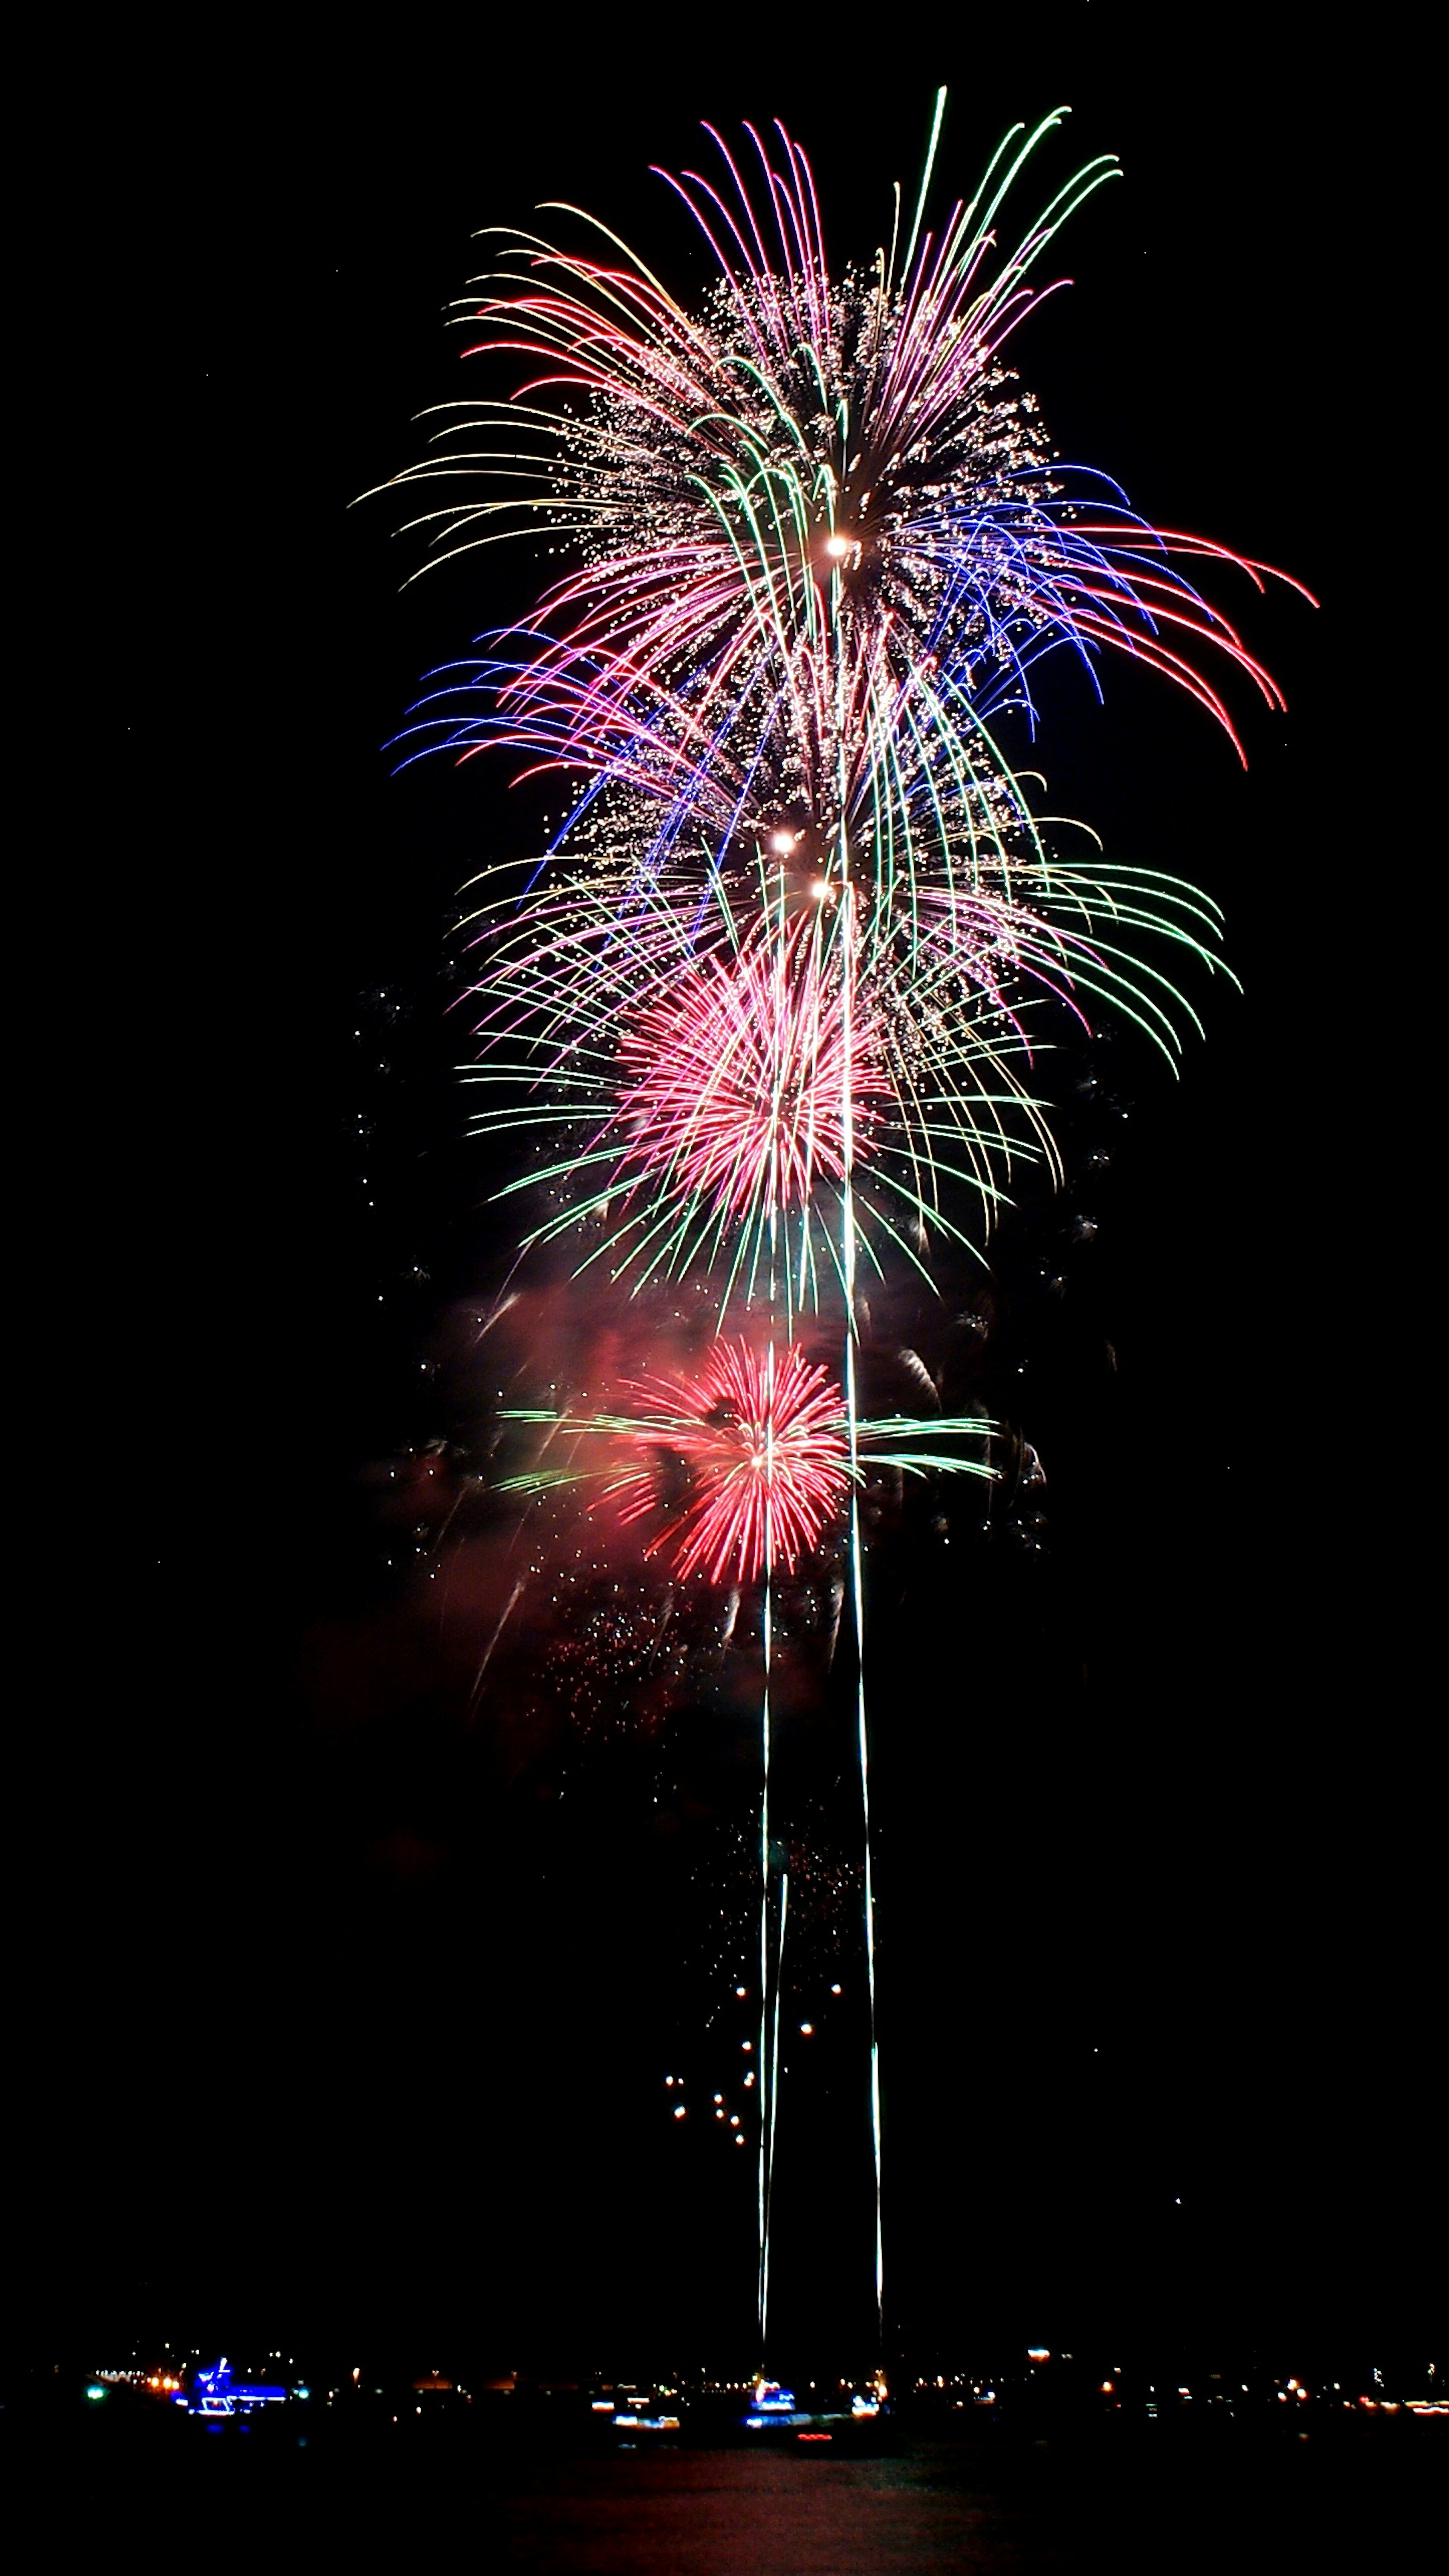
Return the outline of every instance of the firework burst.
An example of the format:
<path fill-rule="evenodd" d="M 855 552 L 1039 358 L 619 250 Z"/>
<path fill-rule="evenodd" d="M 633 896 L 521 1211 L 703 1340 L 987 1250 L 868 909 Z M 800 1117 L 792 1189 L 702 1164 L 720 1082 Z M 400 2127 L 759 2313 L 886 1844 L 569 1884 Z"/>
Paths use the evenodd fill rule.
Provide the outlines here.
<path fill-rule="evenodd" d="M 849 1486 L 849 1452 L 839 1394 L 826 1369 L 807 1360 L 795 1345 L 756 1353 L 744 1341 L 718 1343 L 693 1379 L 655 1378 L 631 1384 L 626 1392 L 648 1410 L 623 1438 L 633 1455 L 607 1478 L 604 1494 L 618 1503 L 625 1523 L 663 1516 L 663 1526 L 648 1541 L 646 1554 L 666 1550 L 681 1576 L 702 1571 L 711 1582 L 751 1580 L 774 1568 L 789 1571 L 839 1513 Z"/>
<path fill-rule="evenodd" d="M 863 887 L 845 892 L 793 851 L 769 867 L 712 874 L 702 902 L 683 863 L 645 888 L 626 888 L 627 857 L 569 875 L 520 906 L 516 892 L 485 902 L 473 917 L 483 1059 L 469 1077 L 482 1094 L 478 1129 L 556 1137 L 562 1152 L 537 1159 L 508 1189 L 557 1195 L 530 1242 L 580 1232 L 581 1258 L 635 1282 L 707 1268 L 718 1278 L 722 1313 L 735 1296 L 773 1295 L 787 1312 L 818 1305 L 824 1282 L 840 1283 L 841 1208 L 848 1174 L 860 1242 L 876 1269 L 893 1249 L 918 1268 L 934 1236 L 970 1243 L 987 1230 L 1019 1164 L 1056 1160 L 1036 1070 L 1057 1029 L 1089 1029 L 1100 1006 L 1133 1022 L 1171 1056 L 1192 1011 L 1167 973 L 1132 952 L 1145 946 L 1214 969 L 1217 916 L 1190 888 L 1142 871 L 991 859 L 905 904 Z"/>
<path fill-rule="evenodd" d="M 807 919 L 785 924 L 777 937 L 767 921 L 732 956 L 712 956 L 686 968 L 622 1025 L 619 1042 L 620 1073 L 634 1077 L 619 1104 L 616 1121 L 632 1137 L 627 1153 L 643 1187 L 675 1180 L 713 1217 L 761 1216 L 768 1225 L 786 1210 L 808 1208 L 821 1178 L 839 1181 L 846 1162 L 845 1100 L 855 1102 L 851 1141 L 856 1155 L 868 1156 L 877 1102 L 890 1091 L 883 1063 L 883 1031 L 870 1017 L 848 1017 L 842 979 L 828 971 L 828 956 L 815 923 Z"/>
<path fill-rule="evenodd" d="M 940 782 L 988 782 L 1005 767 L 988 727 L 1011 705 L 1034 719 L 1030 673 L 1045 653 L 1067 649 L 1092 670 L 1108 651 L 1147 663 L 1192 695 L 1237 739 L 1228 705 L 1203 663 L 1218 660 L 1279 706 L 1276 684 L 1180 567 L 1210 561 L 1237 567 L 1261 588 L 1266 569 L 1209 540 L 1149 526 L 1106 478 L 1056 459 L 1032 398 L 1002 366 L 1003 345 L 1048 292 L 1038 266 L 1066 219 L 1117 170 L 1110 157 L 1087 163 L 1003 255 L 996 231 L 1011 185 L 1061 114 L 1007 136 L 976 193 L 930 232 L 922 215 L 866 268 L 831 271 L 808 160 L 782 127 L 772 148 L 746 127 L 754 188 L 719 136 L 720 184 L 692 171 L 669 181 L 699 224 L 719 268 L 715 289 L 692 314 L 602 225 L 609 256 L 592 258 L 529 236 L 507 252 L 476 314 L 485 329 L 468 353 L 504 352 L 523 362 L 524 380 L 506 404 L 455 405 L 428 458 L 398 481 L 466 487 L 422 522 L 440 553 L 552 528 L 581 560 L 542 596 L 534 631 L 496 644 L 474 668 L 452 672 L 419 719 L 423 738 L 469 748 L 500 741 L 548 767 L 631 784 L 658 808 L 651 858 L 665 854 L 688 823 L 715 835 L 766 776 L 779 808 L 802 807 L 827 850 L 844 827 L 873 843 L 876 866 L 913 868 L 941 850 Z"/>
<path fill-rule="evenodd" d="M 903 1415 L 852 1423 L 840 1383 L 795 1343 L 756 1345 L 739 1337 L 717 1341 L 695 1371 L 626 1380 L 619 1391 L 637 1410 L 577 1415 L 538 1409 L 507 1409 L 502 1421 L 542 1427 L 550 1459 L 560 1451 L 570 1463 L 542 1465 L 501 1481 L 496 1490 L 538 1496 L 561 1488 L 589 1486 L 594 1509 L 617 1509 L 623 1524 L 640 1526 L 646 1556 L 659 1556 L 681 1577 L 698 1574 L 712 1583 L 751 1582 L 790 1572 L 831 1534 L 843 1532 L 850 1493 L 872 1466 L 912 1475 L 994 1475 L 982 1452 L 990 1427 L 978 1416 L 919 1418 Z"/>

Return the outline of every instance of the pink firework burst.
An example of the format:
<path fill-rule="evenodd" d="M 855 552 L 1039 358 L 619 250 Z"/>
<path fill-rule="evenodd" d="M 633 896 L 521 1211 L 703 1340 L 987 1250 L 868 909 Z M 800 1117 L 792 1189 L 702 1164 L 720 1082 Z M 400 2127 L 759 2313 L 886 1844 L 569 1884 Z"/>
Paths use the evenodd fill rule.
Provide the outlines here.
<path fill-rule="evenodd" d="M 849 958 L 830 951 L 817 919 L 807 917 L 757 936 L 735 953 L 706 957 L 677 976 L 627 1024 L 619 1049 L 630 1083 L 620 1102 L 616 1122 L 627 1131 L 629 1183 L 668 1183 L 692 1193 L 714 1216 L 759 1218 L 809 1202 L 819 1179 L 840 1179 L 848 1160 L 870 1153 L 878 1112 L 872 1105 L 890 1094 L 879 1026 L 852 983 Z"/>
<path fill-rule="evenodd" d="M 608 1485 L 628 1522 L 662 1509 L 670 1516 L 646 1552 L 669 1550 L 682 1577 L 701 1570 L 710 1582 L 751 1580 L 777 1569 L 789 1571 L 843 1505 L 850 1484 L 845 1419 L 840 1390 L 823 1366 L 809 1362 L 794 1344 L 757 1353 L 743 1340 L 717 1343 L 695 1377 L 639 1381 L 627 1391 L 650 1411 L 622 1432 L 632 1457 Z"/>

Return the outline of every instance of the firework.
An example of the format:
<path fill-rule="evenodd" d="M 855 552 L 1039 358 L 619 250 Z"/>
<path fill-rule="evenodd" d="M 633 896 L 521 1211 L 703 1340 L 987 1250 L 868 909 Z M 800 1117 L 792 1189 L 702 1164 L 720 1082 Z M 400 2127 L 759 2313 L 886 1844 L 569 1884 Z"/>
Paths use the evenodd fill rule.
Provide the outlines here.
<path fill-rule="evenodd" d="M 777 1565 L 787 1572 L 840 1509 L 848 1488 L 848 1449 L 838 1394 L 824 1368 L 807 1361 L 796 1346 L 768 1347 L 761 1358 L 742 1342 L 717 1344 L 694 1381 L 650 1380 L 626 1390 L 650 1410 L 625 1436 L 634 1457 L 610 1476 L 604 1490 L 618 1502 L 625 1523 L 664 1515 L 665 1526 L 647 1545 L 651 1554 L 666 1546 L 681 1576 L 702 1570 L 712 1582 L 752 1579 Z M 679 1467 L 685 1470 L 686 1498 L 676 1500 Z"/>
<path fill-rule="evenodd" d="M 477 314 L 485 329 L 468 353 L 508 352 L 526 371 L 510 402 L 455 405 L 428 458 L 398 481 L 484 486 L 424 516 L 437 552 L 554 530 L 581 559 L 540 601 L 534 631 L 498 642 L 473 669 L 455 671 L 420 718 L 424 738 L 469 748 L 500 741 L 550 768 L 632 788 L 656 809 L 641 865 L 654 864 L 694 825 L 712 840 L 764 787 L 782 820 L 798 809 L 828 852 L 844 830 L 886 873 L 950 855 L 951 802 L 1005 769 L 989 728 L 1011 706 L 1034 718 L 1030 672 L 1046 653 L 1067 649 L 1092 670 L 1107 651 L 1146 662 L 1197 699 L 1237 739 L 1226 700 L 1200 664 L 1217 657 L 1278 706 L 1276 684 L 1180 567 L 1208 561 L 1236 567 L 1261 587 L 1267 569 L 1209 540 L 1147 525 L 1106 479 L 1055 458 L 1033 399 L 1002 366 L 1004 343 L 1047 293 L 1034 274 L 1060 226 L 1117 168 L 1103 157 L 1076 173 L 1006 256 L 996 256 L 996 225 L 1014 180 L 1061 114 L 1006 137 L 977 192 L 934 232 L 923 229 L 926 181 L 913 228 L 866 268 L 830 270 L 808 161 L 782 127 L 772 153 L 748 127 L 756 193 L 719 136 L 720 186 L 691 171 L 670 182 L 700 225 L 719 269 L 715 287 L 690 314 L 612 234 L 602 260 L 528 237 L 507 251 Z"/>
<path fill-rule="evenodd" d="M 843 1288 L 841 1224 L 848 1165 L 857 1241 L 876 1270 L 895 1252 L 919 1269 L 934 1236 L 970 1243 L 988 1230 L 1018 1164 L 1056 1160 L 1037 1069 L 1057 1027 L 1088 1029 L 1100 1004 L 1175 1055 L 1179 1022 L 1196 1020 L 1177 983 L 1135 951 L 1148 945 L 1215 970 L 1217 918 L 1203 897 L 1165 877 L 1103 865 L 982 861 L 949 884 L 920 887 L 910 908 L 868 888 L 838 888 L 794 856 L 710 877 L 702 902 L 683 863 L 630 896 L 621 879 L 627 858 L 573 873 L 519 905 L 516 890 L 483 903 L 473 918 L 482 1061 L 468 1077 L 481 1095 L 478 1130 L 540 1136 L 553 1146 L 503 1189 L 553 1198 L 529 1242 L 582 1231 L 581 1259 L 633 1280 L 707 1270 L 717 1279 L 721 1315 L 735 1296 L 778 1302 L 785 1315 L 819 1304 L 823 1281 Z"/>
<path fill-rule="evenodd" d="M 480 327 L 468 353 L 522 362 L 509 400 L 452 405 L 427 458 L 399 482 L 442 500 L 422 514 L 433 556 L 541 533 L 570 559 L 523 626 L 483 636 L 414 709 L 403 756 L 500 748 L 566 787 L 566 811 L 523 887 L 487 885 L 474 920 L 483 1128 L 519 1133 L 532 1151 L 504 1189 L 544 1198 L 528 1246 L 580 1227 L 583 1256 L 631 1282 L 687 1273 L 757 1319 L 688 1374 L 625 1381 L 613 1413 L 506 1412 L 547 1434 L 535 1462 L 503 1483 L 520 1495 L 579 1485 L 681 1579 L 758 1587 L 762 1652 L 760 2322 L 765 2333 L 778 2048 L 765 2046 L 772 1978 L 777 2019 L 787 1888 L 780 1880 L 770 1967 L 771 1581 L 832 1544 L 843 1555 L 855 1641 L 878 2311 L 883 2292 L 861 1488 L 873 1462 L 916 1474 L 990 1473 L 975 1419 L 862 1421 L 855 1382 L 858 1266 L 902 1256 L 929 1277 L 932 1239 L 979 1240 L 1021 1160 L 1055 1161 L 1037 1067 L 1054 1030 L 1108 1008 L 1173 1055 L 1192 1011 L 1173 981 L 1178 960 L 1218 968 L 1214 908 L 1174 879 L 1059 853 L 998 739 L 1008 718 L 1036 732 L 1035 674 L 1047 655 L 1072 655 L 1097 690 L 1110 655 L 1142 662 L 1203 706 L 1240 749 L 1226 687 L 1241 681 L 1278 709 L 1278 687 L 1195 578 L 1203 567 L 1238 571 L 1261 591 L 1269 569 L 1210 540 L 1147 524 L 1108 478 L 1060 459 L 1004 352 L 1052 284 L 1042 267 L 1057 232 L 1117 167 L 1089 161 L 1004 251 L 999 238 L 1013 185 L 1060 115 L 1007 135 L 973 197 L 926 221 L 941 102 L 915 213 L 865 267 L 830 266 L 809 162 L 785 130 L 746 132 L 749 175 L 711 128 L 720 170 L 670 178 L 715 260 L 713 287 L 687 312 L 648 267 L 594 219 L 587 251 L 529 236 L 511 243 L 467 303 Z M 830 1290 L 844 1319 L 839 1380 L 794 1340 L 794 1318 Z"/>
<path fill-rule="evenodd" d="M 1056 1159 L 1035 1069 L 1053 1006 L 1086 1027 L 1105 1003 L 1173 1053 L 1191 1008 L 1149 948 L 1160 939 L 1215 966 L 1216 925 L 1206 901 L 1162 876 L 1058 859 L 992 730 L 1008 707 L 1034 718 L 1030 673 L 1044 653 L 1067 648 L 1091 667 L 1109 647 L 1156 665 L 1233 729 L 1224 698 L 1199 666 L 1209 647 L 1279 704 L 1274 684 L 1181 568 L 1196 559 L 1249 564 L 1208 541 L 1146 527 L 1107 486 L 1055 460 L 1033 403 L 1002 367 L 1005 341 L 1046 291 L 1035 274 L 1057 230 L 1116 166 L 1089 163 L 1003 256 L 995 244 L 1005 199 L 1054 118 L 1007 137 L 976 194 L 931 232 L 923 214 L 866 268 L 830 272 L 808 162 L 781 128 L 773 152 L 748 128 L 758 198 L 724 145 L 720 187 L 693 172 L 674 183 L 709 238 L 718 280 L 692 315 L 613 236 L 604 262 L 530 238 L 506 253 L 474 350 L 510 350 L 535 369 L 508 404 L 463 410 L 417 474 L 493 478 L 432 520 L 443 549 L 551 527 L 579 557 L 523 628 L 447 674 L 418 712 L 417 745 L 508 746 L 572 781 L 575 799 L 522 901 L 482 907 L 480 1128 L 551 1129 L 559 1147 L 512 1183 L 552 1201 L 529 1244 L 582 1224 L 614 1276 L 718 1272 L 723 1294 L 812 1306 L 829 1279 L 851 1304 L 859 1259 L 925 1261 L 933 1238 L 980 1241 L 1021 1162 Z"/>
<path fill-rule="evenodd" d="M 550 1451 L 561 1447 L 572 1463 L 538 1467 L 502 1481 L 497 1490 L 533 1494 L 590 1484 L 595 1508 L 616 1507 L 624 1524 L 648 1524 L 645 1555 L 662 1555 L 681 1578 L 699 1573 L 712 1583 L 751 1582 L 790 1572 L 833 1529 L 843 1528 L 850 1491 L 871 1464 L 907 1473 L 993 1474 L 986 1461 L 936 1444 L 965 1439 L 980 1451 L 987 1427 L 977 1416 L 924 1420 L 893 1415 L 852 1425 L 841 1386 L 794 1343 L 756 1348 L 742 1338 L 718 1341 L 694 1373 L 627 1381 L 621 1392 L 640 1409 L 581 1416 L 539 1409 L 505 1409 L 502 1420 L 545 1427 Z M 600 1454 L 580 1461 L 580 1446 Z"/>
<path fill-rule="evenodd" d="M 833 975 L 815 921 L 785 924 L 777 937 L 764 922 L 734 954 L 689 965 L 624 1022 L 619 1037 L 620 1072 L 630 1078 L 614 1116 L 633 1139 L 629 1158 L 643 1178 L 674 1178 L 710 1211 L 729 1218 L 758 1210 L 769 1224 L 787 1209 L 808 1207 L 821 1177 L 837 1182 L 845 1169 L 844 1101 L 848 1091 L 855 1104 L 853 1143 L 857 1155 L 869 1154 L 874 1102 L 887 1092 L 881 1029 L 860 1013 L 848 1024 L 841 978 Z"/>

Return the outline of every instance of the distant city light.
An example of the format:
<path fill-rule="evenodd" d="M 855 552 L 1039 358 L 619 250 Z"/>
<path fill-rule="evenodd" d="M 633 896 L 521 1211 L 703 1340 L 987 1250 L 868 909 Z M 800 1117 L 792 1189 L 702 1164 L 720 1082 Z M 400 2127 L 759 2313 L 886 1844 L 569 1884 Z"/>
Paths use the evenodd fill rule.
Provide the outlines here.
<path fill-rule="evenodd" d="M 1049 2349 L 1043 2347 L 1029 2347 L 1027 2353 L 1027 2358 L 1034 2363 L 1044 2363 L 1049 2361 L 1051 2357 Z"/>

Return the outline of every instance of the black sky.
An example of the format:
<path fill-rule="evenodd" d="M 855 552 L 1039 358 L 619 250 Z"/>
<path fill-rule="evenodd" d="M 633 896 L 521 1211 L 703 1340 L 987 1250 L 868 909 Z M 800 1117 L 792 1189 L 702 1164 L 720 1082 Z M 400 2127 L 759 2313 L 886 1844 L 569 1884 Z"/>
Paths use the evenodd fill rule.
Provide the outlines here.
<path fill-rule="evenodd" d="M 678 1954 L 698 1888 L 656 1837 L 646 1763 L 512 1786 L 417 1662 L 375 1507 L 378 1468 L 454 1428 L 443 1318 L 498 1282 L 498 1241 L 454 1086 L 449 931 L 457 886 L 516 827 L 501 787 L 439 768 L 393 781 L 383 749 L 426 670 L 529 597 L 523 560 L 397 587 L 418 560 L 383 502 L 346 506 L 416 454 L 414 414 L 460 389 L 442 309 L 478 262 L 469 235 L 559 195 L 598 209 L 672 274 L 692 253 L 649 163 L 693 158 L 698 117 L 782 116 L 814 156 L 832 241 L 868 253 L 893 179 L 916 170 L 937 81 L 951 85 L 942 178 L 969 181 L 1005 123 L 1073 104 L 1049 168 L 1114 149 L 1127 173 L 1074 224 L 1061 263 L 1075 279 L 1017 351 L 1060 449 L 1109 468 L 1146 513 L 1286 566 L 1322 598 L 1231 602 L 1290 699 L 1286 721 L 1240 700 L 1250 771 L 1193 711 L 1116 672 L 1103 713 L 1064 692 L 1041 756 L 1057 810 L 1086 814 L 1121 857 L 1195 878 L 1223 902 L 1242 1001 L 1216 989 L 1181 1085 L 1119 1048 L 1069 1118 L 1069 1189 L 1002 1239 L 993 1313 L 1048 1480 L 1043 1551 L 965 1551 L 938 1590 L 902 1579 L 880 1709 L 883 1999 L 893 2335 L 924 2358 L 1033 2334 L 1410 2340 L 1441 2322 L 1430 2104 L 1442 1914 L 1432 1795 L 1436 1666 L 1414 1243 L 1427 1192 L 1403 1147 L 1418 1080 L 1419 695 L 1384 556 L 1403 545 L 1403 361 L 1381 303 L 1403 226 L 1395 72 L 1322 60 L 1316 12 L 1219 16 L 1164 56 L 1093 5 L 1006 28 L 766 50 L 591 26 L 574 47 L 404 26 L 381 54 L 266 35 L 114 52 L 68 175 L 109 312 L 87 368 L 99 475 L 77 623 L 101 712 L 81 728 L 86 830 L 56 936 L 83 956 L 75 1113 L 58 1146 L 75 1215 L 62 1375 L 67 1448 L 28 1732 L 44 1752 L 22 1985 L 35 2329 L 42 2337 L 368 2334 L 534 2358 L 726 2357 L 736 2326 L 737 2177 L 665 2131 L 657 2088 L 691 1991 Z M 792 2194 L 802 2335 L 858 2225 L 858 2161 L 804 2090 Z"/>

